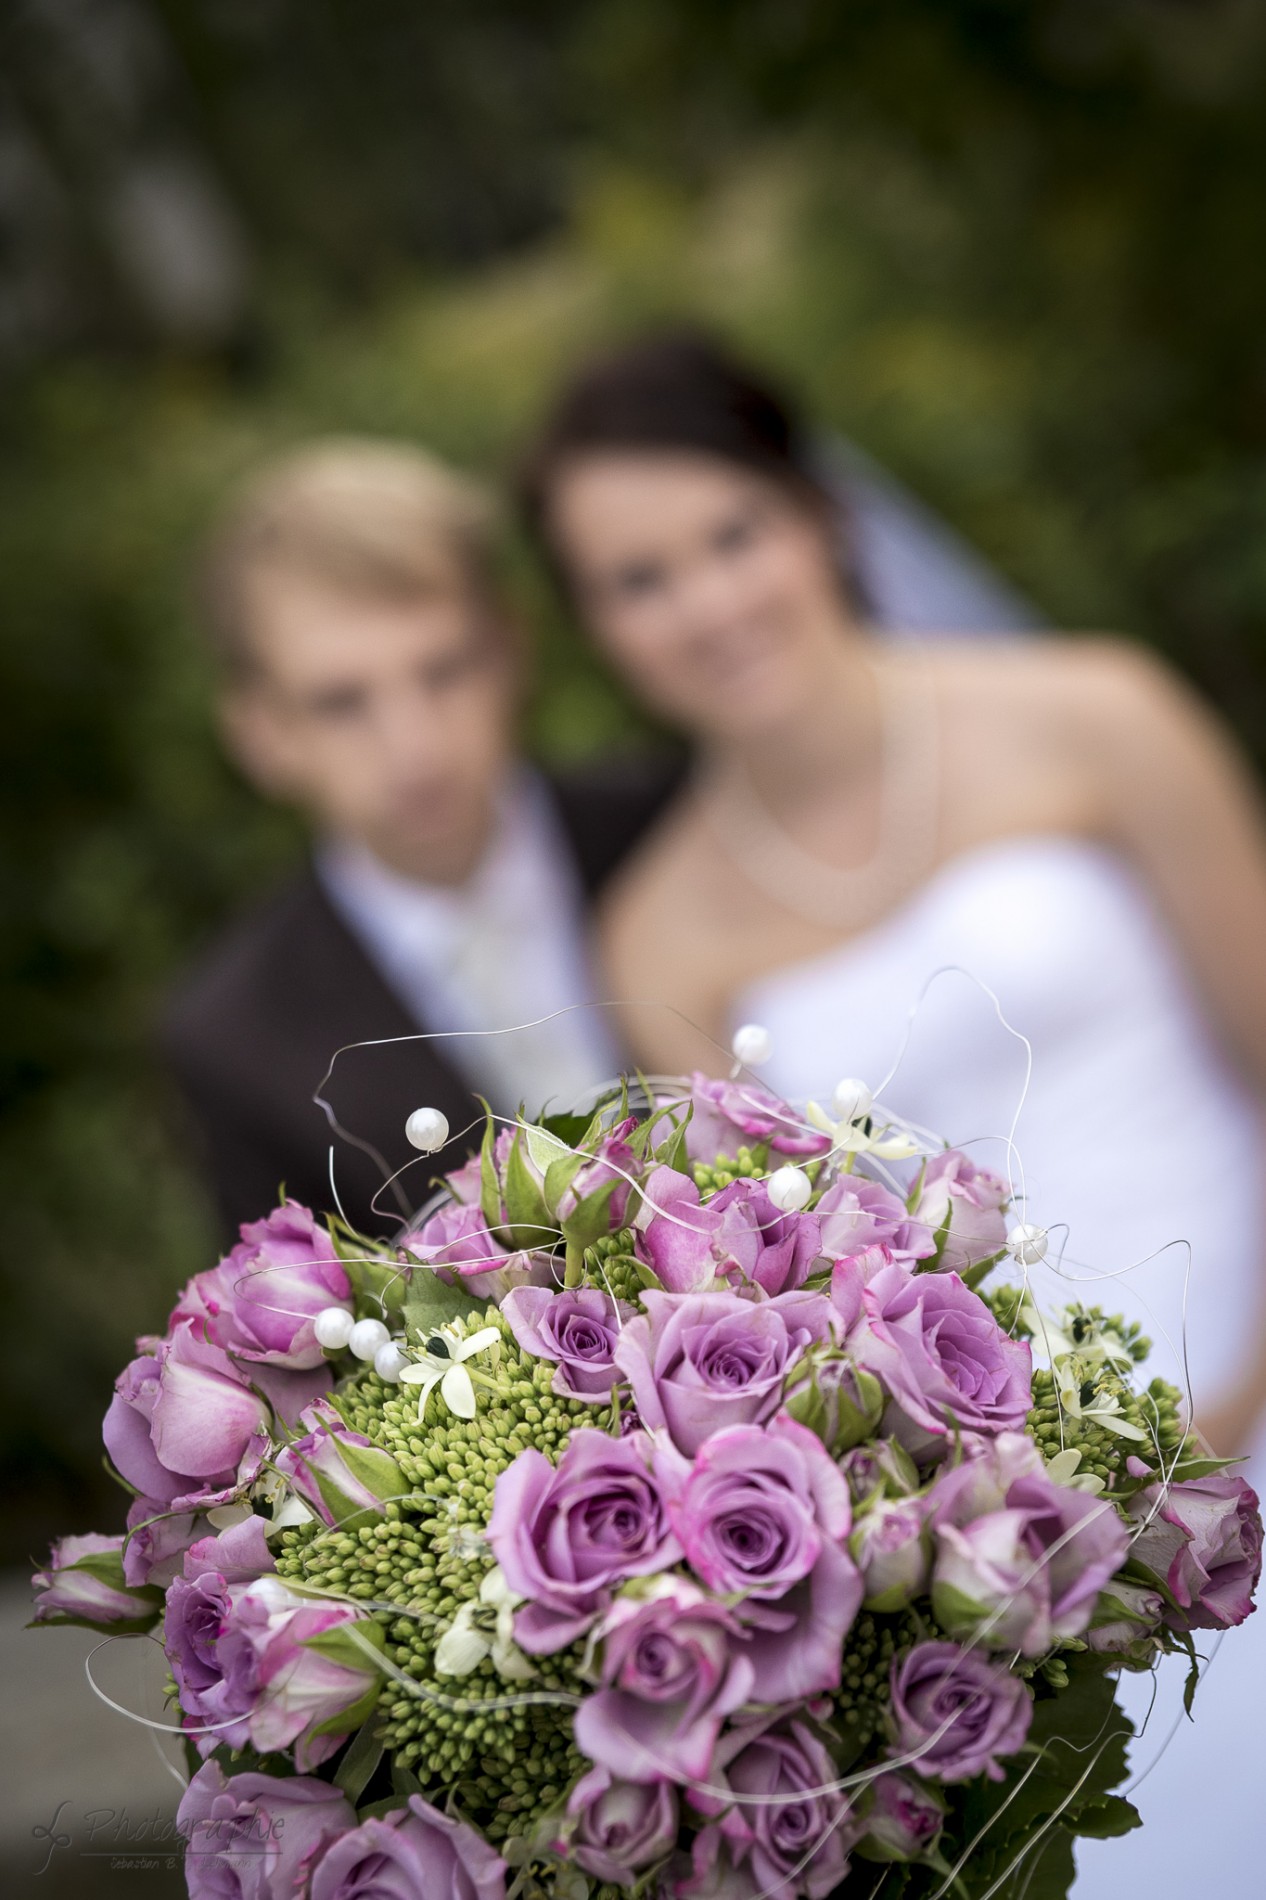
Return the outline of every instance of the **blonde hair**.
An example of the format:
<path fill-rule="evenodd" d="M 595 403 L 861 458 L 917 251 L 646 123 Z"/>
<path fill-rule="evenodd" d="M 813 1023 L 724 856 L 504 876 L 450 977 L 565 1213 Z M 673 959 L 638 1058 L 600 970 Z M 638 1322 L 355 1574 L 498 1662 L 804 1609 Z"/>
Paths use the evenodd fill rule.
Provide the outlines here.
<path fill-rule="evenodd" d="M 207 541 L 197 579 L 197 607 L 214 651 L 230 671 L 251 671 L 252 581 L 262 572 L 279 570 L 302 574 L 351 595 L 404 600 L 446 598 L 464 593 L 494 610 L 499 605 L 494 563 L 495 505 L 484 486 L 417 448 L 354 437 L 330 437 L 311 442 L 263 465 L 245 482 Z"/>

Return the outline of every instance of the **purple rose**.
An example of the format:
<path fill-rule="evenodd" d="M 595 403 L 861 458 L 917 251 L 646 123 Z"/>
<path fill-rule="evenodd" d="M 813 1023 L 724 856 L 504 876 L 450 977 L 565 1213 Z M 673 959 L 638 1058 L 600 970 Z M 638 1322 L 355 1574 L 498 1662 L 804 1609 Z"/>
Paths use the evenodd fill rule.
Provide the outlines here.
<path fill-rule="evenodd" d="M 839 1177 L 824 1193 L 814 1210 L 820 1224 L 821 1254 L 830 1261 L 852 1260 L 870 1255 L 873 1248 L 881 1248 L 884 1264 L 893 1260 L 906 1264 L 933 1254 L 936 1240 L 927 1222 L 910 1217 L 902 1200 L 879 1183 L 856 1174 Z"/>
<path fill-rule="evenodd" d="M 246 1773 L 227 1778 L 219 1764 L 208 1760 L 190 1780 L 177 1811 L 177 1827 L 188 1843 L 185 1870 L 190 1900 L 291 1900 L 306 1889 L 308 1868 L 330 1842 L 355 1824 L 355 1810 L 337 1788 L 320 1779 Z"/>
<path fill-rule="evenodd" d="M 1041 1455 L 1025 1434 L 1006 1434 L 936 1480 L 928 1505 L 935 1543 L 931 1598 L 937 1621 L 950 1635 L 1034 1657 L 1044 1654 L 1057 1640 L 1080 1635 L 1092 1618 L 1099 1592 L 1125 1561 L 1130 1540 L 1112 1501 L 1056 1484 L 1047 1475 Z"/>
<path fill-rule="evenodd" d="M 667 1780 L 640 1782 L 618 1779 L 606 1768 L 594 1767 L 574 1787 L 566 1805 L 570 1824 L 565 1836 L 557 1842 L 556 1849 L 599 1881 L 632 1888 L 641 1873 L 666 1857 L 675 1846 L 678 1829 L 678 1803 L 676 1791 Z"/>
<path fill-rule="evenodd" d="M 130 1590 L 123 1568 L 123 1536 L 85 1535 L 66 1537 L 53 1544 L 46 1568 L 32 1576 L 32 1588 L 35 1595 L 33 1624 L 78 1623 L 115 1630 L 149 1628 L 157 1617 L 162 1595 L 155 1589 Z"/>
<path fill-rule="evenodd" d="M 1263 1530 L 1257 1495 L 1243 1478 L 1223 1473 L 1202 1478 L 1146 1487 L 1131 1503 L 1131 1513 L 1143 1526 L 1135 1535 L 1130 1555 L 1165 1584 L 1177 1608 L 1165 1618 L 1170 1627 L 1216 1629 L 1237 1626 L 1254 1610 L 1253 1594 L 1262 1571 Z"/>
<path fill-rule="evenodd" d="M 680 1576 L 658 1579 L 642 1597 L 622 1597 L 613 1606 L 602 1624 L 601 1689 L 581 1703 L 574 1720 L 575 1743 L 591 1760 L 624 1778 L 640 1782 L 701 1780 L 706 1777 L 723 1720 L 750 1698 L 753 1674 L 733 1612 Z"/>
<path fill-rule="evenodd" d="M 836 1788 L 840 1773 L 823 1744 L 806 1721 L 785 1718 L 761 1729 L 737 1728 L 724 1737 L 715 1754 L 708 1782 L 728 1789 L 733 1801 L 718 1822 L 703 1830 L 694 1849 L 697 1873 L 722 1854 L 728 1874 L 721 1891 L 742 1900 L 802 1895 L 817 1900 L 832 1892 L 848 1873 L 848 1854 L 857 1834 L 850 1793 Z M 713 1813 L 724 1804 L 710 1794 L 697 1804 Z"/>
<path fill-rule="evenodd" d="M 523 1452 L 498 1476 L 488 1538 L 511 1592 L 527 1600 L 515 1619 L 515 1638 L 531 1654 L 551 1653 L 577 1639 L 607 1607 L 613 1588 L 626 1579 L 664 1569 L 680 1559 L 680 1547 L 671 1529 L 652 1441 L 644 1432 L 619 1438 L 584 1428 L 574 1431 L 556 1469 L 534 1447 Z"/>
<path fill-rule="evenodd" d="M 273 1575 L 231 1587 L 220 1573 L 208 1571 L 195 1579 L 177 1578 L 168 1590 L 164 1642 L 192 1739 L 205 1755 L 223 1741 L 236 1748 L 248 1743 L 261 1752 L 293 1749 L 296 1765 L 304 1773 L 338 1750 L 343 1738 L 368 1715 L 378 1694 L 380 1676 L 371 1658 L 347 1631 L 353 1624 L 365 1644 L 381 1645 L 379 1627 L 350 1604 L 311 1600 L 289 1590 Z"/>
<path fill-rule="evenodd" d="M 443 1813 L 414 1794 L 405 1807 L 384 1817 L 368 1819 L 329 1846 L 314 1867 L 309 1900 L 417 1900 L 424 1894 L 427 1900 L 504 1900 L 506 1863 L 473 1827 Z"/>
<path fill-rule="evenodd" d="M 922 1642 L 892 1662 L 890 1715 L 894 1744 L 889 1753 L 908 1758 L 908 1766 L 923 1777 L 948 1783 L 969 1780 L 982 1773 L 997 1781 L 1005 1777 L 997 1758 L 1012 1755 L 1023 1745 L 1029 1730 L 1033 1706 L 1023 1681 L 975 1650 L 963 1649 L 953 1642 Z"/>
<path fill-rule="evenodd" d="M 327 1525 L 358 1526 L 366 1512 L 381 1517 L 383 1501 L 407 1495 L 411 1488 L 394 1460 L 364 1436 L 351 1430 L 333 1406 L 324 1400 L 306 1411 L 301 1422 L 308 1427 L 306 1435 L 291 1442 L 278 1453 L 274 1465 L 306 1505 Z"/>
<path fill-rule="evenodd" d="M 265 1219 L 241 1226 L 242 1241 L 215 1268 L 195 1276 L 186 1287 L 170 1321 L 173 1327 L 188 1319 L 201 1323 L 209 1340 L 237 1358 L 304 1372 L 325 1363 L 312 1326 L 318 1312 L 335 1304 L 351 1309 L 351 1287 L 326 1231 L 318 1227 L 309 1209 L 289 1200 Z"/>
<path fill-rule="evenodd" d="M 413 1257 L 428 1266 L 448 1269 L 459 1278 L 481 1280 L 486 1276 L 505 1271 L 517 1259 L 494 1237 L 476 1199 L 473 1204 L 446 1202 L 431 1215 L 418 1230 L 405 1236 L 403 1245 Z"/>
<path fill-rule="evenodd" d="M 1028 1343 L 1007 1337 L 984 1302 L 953 1273 L 912 1273 L 895 1263 L 876 1274 L 863 1294 L 869 1328 L 853 1345 L 859 1359 L 880 1378 L 904 1415 L 925 1432 L 938 1439 L 961 1432 L 990 1433 L 1022 1430 L 1031 1402 L 1031 1357 Z"/>
<path fill-rule="evenodd" d="M 772 1150 L 783 1155 L 817 1156 L 830 1149 L 830 1138 L 809 1127 L 791 1106 L 760 1085 L 746 1080 L 714 1080 L 697 1071 L 691 1077 L 688 1098 L 694 1112 L 686 1129 L 686 1150 L 691 1160 L 712 1163 L 721 1152 L 733 1156 L 741 1144 L 767 1142 Z"/>
<path fill-rule="evenodd" d="M 722 1222 L 722 1213 L 702 1204 L 700 1191 L 693 1179 L 666 1166 L 658 1166 L 647 1177 L 635 1223 L 634 1246 L 638 1258 L 654 1272 L 664 1289 L 671 1293 L 702 1292 L 715 1285 L 718 1261 L 712 1245 Z"/>
<path fill-rule="evenodd" d="M 830 1309 L 825 1299 L 794 1294 L 754 1303 L 727 1291 L 682 1297 L 650 1290 L 643 1295 L 643 1313 L 626 1324 L 615 1350 L 616 1364 L 631 1383 L 638 1412 L 648 1429 L 666 1429 L 680 1452 L 691 1457 L 711 1434 L 731 1425 L 762 1423 L 780 1407 L 787 1374 L 807 1345 L 830 1334 Z"/>
<path fill-rule="evenodd" d="M 895 1612 L 906 1607 L 926 1589 L 929 1571 L 928 1540 L 926 1529 L 926 1502 L 921 1498 L 876 1499 L 858 1520 L 849 1548 L 863 1575 L 865 1608 L 882 1613 Z"/>
<path fill-rule="evenodd" d="M 752 1701 L 769 1704 L 799 1701 L 840 1688 L 843 1642 L 861 1606 L 863 1586 L 860 1572 L 845 1548 L 827 1540 L 812 1571 L 776 1601 L 749 1595 L 737 1611 L 750 1643 L 749 1652 L 754 1673 Z"/>
<path fill-rule="evenodd" d="M 945 1270 L 962 1273 L 1004 1251 L 1007 1230 L 1003 1210 L 1009 1199 L 1009 1188 L 998 1176 L 977 1166 L 960 1151 L 950 1149 L 928 1163 L 913 1218 L 926 1224 L 938 1238 L 944 1235 L 939 1265 Z"/>
<path fill-rule="evenodd" d="M 169 1511 L 160 1501 L 137 1496 L 128 1508 L 122 1557 L 125 1581 L 129 1587 L 165 1587 L 180 1571 L 185 1553 L 196 1539 L 209 1536 L 213 1529 L 208 1518 L 191 1512 L 182 1513 Z"/>
<path fill-rule="evenodd" d="M 269 1407 L 247 1384 L 224 1350 L 200 1336 L 198 1323 L 190 1318 L 177 1325 L 171 1338 L 132 1362 L 120 1376 L 102 1429 L 106 1447 L 119 1474 L 158 1509 L 180 1511 L 230 1502 L 253 1481 L 268 1446 Z"/>
<path fill-rule="evenodd" d="M 877 1776 L 871 1783 L 864 1799 L 865 1833 L 857 1846 L 868 1860 L 904 1862 L 921 1858 L 933 1850 L 943 1828 L 945 1806 L 926 1785 L 893 1770 Z"/>
<path fill-rule="evenodd" d="M 192 1580 L 208 1571 L 218 1572 L 228 1584 L 254 1581 L 258 1577 L 275 1570 L 275 1561 L 267 1540 L 267 1521 L 259 1515 L 251 1515 L 238 1523 L 193 1543 L 184 1556 L 184 1576 Z"/>
<path fill-rule="evenodd" d="M 613 1353 L 623 1324 L 620 1306 L 608 1293 L 591 1287 L 554 1293 L 547 1288 L 520 1286 L 508 1292 L 501 1309 L 519 1346 L 532 1355 L 558 1362 L 552 1388 L 557 1395 L 599 1404 L 606 1401 L 618 1376 Z"/>
<path fill-rule="evenodd" d="M 739 1178 L 712 1196 L 707 1210 L 723 1216 L 711 1243 L 719 1274 L 732 1283 L 756 1285 L 772 1296 L 801 1287 L 820 1252 L 817 1214 L 780 1211 L 771 1200 L 766 1181 Z"/>
<path fill-rule="evenodd" d="M 715 1593 L 777 1599 L 811 1573 L 828 1541 L 840 1545 L 851 1527 L 851 1506 L 846 1483 L 814 1434 L 783 1415 L 768 1426 L 735 1426 L 706 1440 L 669 1507 L 670 1519 L 692 1571 Z"/>

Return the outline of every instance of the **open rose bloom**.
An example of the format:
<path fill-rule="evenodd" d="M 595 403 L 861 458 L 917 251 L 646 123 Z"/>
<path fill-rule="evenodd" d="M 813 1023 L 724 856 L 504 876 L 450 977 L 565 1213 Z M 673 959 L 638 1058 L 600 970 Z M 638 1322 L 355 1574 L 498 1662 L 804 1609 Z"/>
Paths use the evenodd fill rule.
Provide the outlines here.
<path fill-rule="evenodd" d="M 104 1423 L 105 1450 L 132 1497 L 125 1530 L 62 1538 L 35 1579 L 35 1620 L 160 1639 L 193 1772 L 180 1809 L 190 1893 L 255 1900 L 603 1900 L 620 1889 L 653 1900 L 921 1900 L 1063 1893 L 1070 1835 L 1128 1831 L 1126 1724 L 1113 1699 L 1120 1670 L 1141 1671 L 1252 1614 L 1263 1554 L 1257 1497 L 1188 1431 L 1179 1393 L 1145 1375 L 1120 1323 L 1073 1307 L 1039 1316 L 1006 1252 L 1007 1187 L 973 1160 L 892 1123 L 877 1107 L 851 1125 L 772 1095 L 749 1076 L 613 1089 L 591 1116 L 500 1123 L 394 1246 L 361 1239 L 289 1202 L 243 1229 L 239 1246 L 184 1287 L 162 1334 L 139 1341 Z"/>

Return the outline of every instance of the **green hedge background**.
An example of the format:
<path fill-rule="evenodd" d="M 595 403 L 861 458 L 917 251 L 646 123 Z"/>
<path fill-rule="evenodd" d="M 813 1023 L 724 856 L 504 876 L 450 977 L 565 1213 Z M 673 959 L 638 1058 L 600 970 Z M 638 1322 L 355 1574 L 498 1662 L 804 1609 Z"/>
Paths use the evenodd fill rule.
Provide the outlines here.
<path fill-rule="evenodd" d="M 1266 749 L 1266 130 L 1266 17 L 1251 3 L 1099 0 L 1092 4 L 816 4 L 814 0 L 596 0 L 596 4 L 426 6 L 141 4 L 167 52 L 168 114 L 215 168 L 248 240 L 249 291 L 227 334 L 196 346 L 161 335 L 92 250 L 90 187 L 76 183 L 88 231 L 75 318 L 0 367 L 0 669 L 8 788 L 0 847 L 4 1101 L 0 1143 L 8 1352 L 2 1394 L 6 1558 L 37 1556 L 47 1535 L 120 1518 L 99 1469 L 98 1421 L 134 1334 L 160 1323 L 178 1283 L 211 1258 L 211 1225 L 149 1045 L 161 988 L 219 921 L 294 856 L 295 829 L 252 797 L 220 759 L 183 592 L 190 551 L 218 498 L 259 454 L 314 430 L 351 429 L 415 439 L 495 476 L 578 351 L 664 316 L 704 317 L 781 372 L 822 422 L 843 429 L 949 518 L 1061 626 L 1122 631 L 1168 652 L 1232 718 L 1259 758 Z M 637 738 L 636 721 L 580 648 L 520 549 L 514 580 L 537 631 L 540 675 L 527 742 L 550 759 Z M 18 88 L 39 106 L 48 49 L 18 37 Z"/>

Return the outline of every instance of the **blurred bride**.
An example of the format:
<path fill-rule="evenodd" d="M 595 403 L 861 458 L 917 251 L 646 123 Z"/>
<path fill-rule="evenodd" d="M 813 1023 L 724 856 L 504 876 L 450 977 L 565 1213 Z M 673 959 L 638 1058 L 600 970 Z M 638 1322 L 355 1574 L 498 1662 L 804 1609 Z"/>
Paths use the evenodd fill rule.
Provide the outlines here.
<path fill-rule="evenodd" d="M 836 513 L 793 416 L 751 371 L 702 337 L 667 334 L 584 368 L 560 395 L 523 470 L 525 510 L 557 578 L 608 660 L 647 707 L 691 741 L 694 765 L 676 800 L 617 881 L 600 920 L 609 994 L 663 1006 L 623 1006 L 626 1040 L 649 1069 L 717 1068 L 737 1024 L 763 1024 L 774 1047 L 760 1077 L 790 1098 L 826 1097 L 841 1074 L 883 1084 L 894 1107 L 1007 1173 L 1007 1136 L 1020 1103 L 1014 1172 L 1026 1219 L 1050 1226 L 1070 1296 L 1137 1312 L 1158 1342 L 1154 1370 L 1182 1381 L 1188 1354 L 1200 1426 L 1224 1453 L 1247 1450 L 1266 1403 L 1263 1093 L 1266 1082 L 1266 827 L 1247 772 L 1227 733 L 1162 664 L 1121 640 L 1059 638 L 892 640 L 872 632 L 840 557 Z M 1157 1893 L 1179 1892 L 1168 1829 L 1153 1816 L 1139 1846 L 1102 1868 L 1157 1866 Z M 1201 1724 L 1205 1765 L 1217 1765 L 1236 1715 Z M 1079 1895 L 1095 1884 L 1104 1850 L 1090 1847 Z"/>

